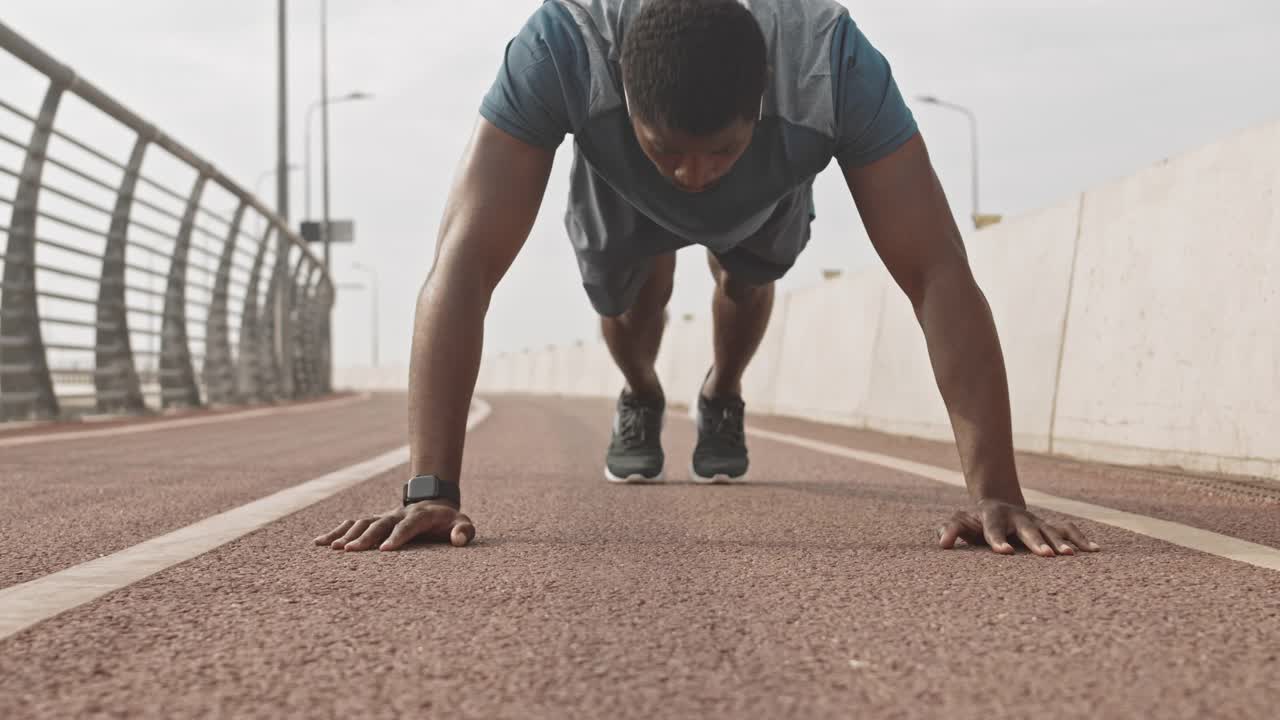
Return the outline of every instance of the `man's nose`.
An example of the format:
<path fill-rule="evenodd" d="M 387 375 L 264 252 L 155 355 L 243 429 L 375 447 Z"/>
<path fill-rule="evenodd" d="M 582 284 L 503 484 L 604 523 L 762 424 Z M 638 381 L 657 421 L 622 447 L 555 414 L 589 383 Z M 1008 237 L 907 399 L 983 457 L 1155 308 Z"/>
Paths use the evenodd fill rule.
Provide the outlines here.
<path fill-rule="evenodd" d="M 690 190 L 699 190 L 710 184 L 714 179 L 714 169 L 711 163 L 697 155 L 688 155 L 678 164 L 674 172 L 674 178 L 679 185 Z"/>

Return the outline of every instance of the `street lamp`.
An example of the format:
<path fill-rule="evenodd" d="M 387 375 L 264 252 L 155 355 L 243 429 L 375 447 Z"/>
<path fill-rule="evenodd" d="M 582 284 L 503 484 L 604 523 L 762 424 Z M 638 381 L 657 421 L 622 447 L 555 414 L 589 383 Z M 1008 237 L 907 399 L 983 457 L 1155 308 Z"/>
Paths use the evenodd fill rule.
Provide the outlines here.
<path fill-rule="evenodd" d="M 378 346 L 378 284 L 376 271 L 371 267 L 354 261 L 351 266 L 357 270 L 364 271 L 370 273 L 371 311 L 371 355 L 373 368 L 379 367 Z"/>
<path fill-rule="evenodd" d="M 337 103 L 370 99 L 374 98 L 372 94 L 360 91 L 356 91 L 340 96 L 330 97 L 326 103 L 321 99 L 314 100 L 309 107 L 306 115 L 305 132 L 304 170 L 305 180 L 305 214 L 307 219 L 311 219 L 311 133 L 313 112 L 323 104 L 331 105 Z M 323 151 L 327 157 L 327 144 Z M 326 163 L 326 176 L 327 174 L 327 161 Z"/>
<path fill-rule="evenodd" d="M 330 267 L 330 250 L 329 229 L 330 225 L 329 202 L 329 153 L 328 106 L 336 100 L 330 98 L 328 90 L 327 57 L 327 0 L 320 0 L 320 11 L 321 89 L 319 102 L 321 109 L 323 184 L 323 214 L 320 230 L 323 243 L 324 267 L 327 273 Z M 366 93 L 354 92 L 338 99 L 345 100 L 357 100 L 372 97 Z M 308 138 L 308 153 L 311 146 Z M 309 185 L 308 187 L 308 205 L 309 203 Z M 308 135 L 310 122 L 308 118 Z M 310 175 L 308 170 L 308 183 Z"/>
<path fill-rule="evenodd" d="M 921 95 L 916 98 L 921 102 L 935 105 L 957 111 L 966 115 L 970 125 L 971 148 L 972 186 L 972 220 L 976 229 L 1000 221 L 1000 215 L 982 215 L 979 210 L 979 172 L 977 123 L 975 114 L 968 108 L 942 100 L 933 95 Z"/>

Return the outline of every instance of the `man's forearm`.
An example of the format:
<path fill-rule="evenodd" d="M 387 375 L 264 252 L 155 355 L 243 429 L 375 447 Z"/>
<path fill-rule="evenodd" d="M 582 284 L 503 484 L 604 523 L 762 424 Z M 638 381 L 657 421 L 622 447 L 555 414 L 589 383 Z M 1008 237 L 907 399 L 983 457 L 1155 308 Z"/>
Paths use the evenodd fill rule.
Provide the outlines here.
<path fill-rule="evenodd" d="M 997 333 L 989 307 L 966 265 L 959 262 L 933 272 L 924 285 L 916 311 L 925 336 L 936 379 L 951 421 L 970 494 L 975 501 L 993 499 L 1024 505 L 1014 461 L 1007 376 Z"/>
<path fill-rule="evenodd" d="M 460 482 L 466 424 L 481 359 L 485 318 L 492 294 L 520 250 L 536 218 L 554 159 L 553 151 L 523 143 L 480 118 L 464 156 L 442 218 L 434 264 L 417 300 L 410 365 L 409 398 L 410 471 L 415 474 L 437 474 L 448 480 Z"/>
<path fill-rule="evenodd" d="M 427 281 L 419 295 L 415 316 L 409 379 L 409 422 L 410 472 L 414 474 L 437 474 L 444 479 L 460 482 L 461 468 L 467 420 L 482 353 L 484 320 L 491 294 L 482 282 L 458 281 L 459 273 L 440 271 Z"/>

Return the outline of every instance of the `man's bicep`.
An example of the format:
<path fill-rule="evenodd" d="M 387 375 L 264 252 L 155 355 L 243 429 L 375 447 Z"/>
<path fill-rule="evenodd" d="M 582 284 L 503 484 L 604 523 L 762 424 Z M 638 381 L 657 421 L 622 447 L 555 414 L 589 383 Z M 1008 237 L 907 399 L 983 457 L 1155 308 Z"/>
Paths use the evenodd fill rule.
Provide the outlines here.
<path fill-rule="evenodd" d="M 962 239 L 944 192 L 933 168 L 922 136 L 918 132 L 887 156 L 867 165 L 842 164 L 846 182 L 874 248 L 897 283 L 913 301 L 918 300 L 930 272 L 967 263 Z"/>
<path fill-rule="evenodd" d="M 444 213 L 437 250 L 437 265 L 469 275 L 468 280 L 484 280 L 490 292 L 506 272 L 525 242 L 539 211 L 554 161 L 554 151 L 534 145 L 514 136 L 480 117 L 463 156 Z"/>

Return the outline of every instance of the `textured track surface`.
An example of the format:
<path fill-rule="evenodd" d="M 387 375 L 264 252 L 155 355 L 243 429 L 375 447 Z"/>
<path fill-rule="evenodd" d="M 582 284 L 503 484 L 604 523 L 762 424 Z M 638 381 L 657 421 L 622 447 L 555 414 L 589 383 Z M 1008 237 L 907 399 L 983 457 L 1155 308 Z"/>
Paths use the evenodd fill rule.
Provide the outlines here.
<path fill-rule="evenodd" d="M 286 414 L 258 415 L 206 425 L 168 429 L 161 422 L 145 433 L 0 447 L 0 487 L 5 500 L 0 506 L 0 523 L 8 546 L 0 554 L 0 589 L 113 552 L 359 460 L 407 443 L 404 400 L 384 395 L 364 402 L 320 404 Z M 76 430 L 101 430 L 97 424 Z"/>
<path fill-rule="evenodd" d="M 753 475 L 745 485 L 708 487 L 686 481 L 693 424 L 672 417 L 665 434 L 670 476 L 663 485 L 617 486 L 601 479 L 610 402 L 500 397 L 467 444 L 465 502 L 479 533 L 470 547 L 418 546 L 399 553 L 346 553 L 315 547 L 310 539 L 340 522 L 393 507 L 402 472 L 376 478 L 215 550 L 0 641 L 0 717 L 404 717 L 405 712 L 442 717 L 918 717 L 1265 718 L 1280 701 L 1280 575 L 1095 523 L 1080 522 L 1105 551 L 1071 558 L 1002 557 L 979 549 L 938 550 L 933 529 L 965 502 L 964 491 L 910 475 L 761 440 L 752 440 Z M 10 585 L 114 550 L 405 443 L 403 397 L 384 396 L 332 410 L 133 436 L 0 449 L 0 520 L 6 528 L 0 575 Z M 1036 458 L 1020 458 L 1026 486 L 1275 545 L 1280 503 L 1261 495 L 1213 490 L 1213 481 L 1179 482 L 1137 472 Z M 748 417 L 752 425 L 949 466 L 955 466 L 954 448 L 787 420 Z M 101 502 L 91 497 L 109 477 Z"/>

